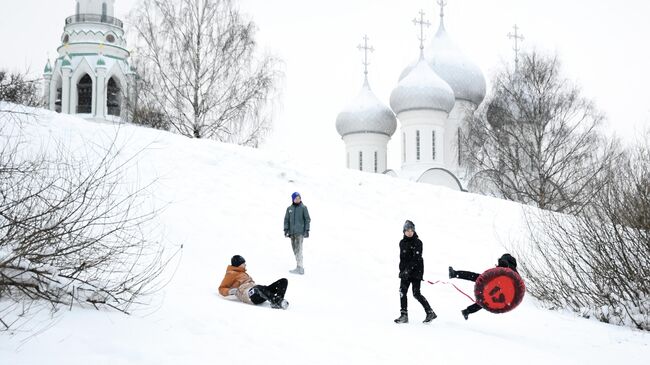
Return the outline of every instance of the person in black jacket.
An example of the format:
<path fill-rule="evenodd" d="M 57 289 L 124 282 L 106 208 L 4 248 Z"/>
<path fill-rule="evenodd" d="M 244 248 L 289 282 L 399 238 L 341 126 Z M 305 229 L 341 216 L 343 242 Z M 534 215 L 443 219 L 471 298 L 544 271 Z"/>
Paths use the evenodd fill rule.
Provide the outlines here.
<path fill-rule="evenodd" d="M 407 294 L 409 286 L 412 285 L 412 292 L 414 297 L 418 300 L 425 310 L 426 316 L 423 323 L 428 323 L 437 317 L 426 299 L 420 292 L 421 281 L 423 280 L 424 264 L 422 256 L 422 242 L 415 231 L 414 223 L 407 219 L 403 227 L 404 238 L 399 242 L 400 252 L 399 275 L 400 281 L 400 294 L 401 314 L 399 318 L 395 319 L 395 323 L 408 323 Z"/>
<path fill-rule="evenodd" d="M 468 271 L 458 271 L 449 266 L 449 279 L 458 278 L 475 282 L 480 275 L 480 274 Z M 497 266 L 500 267 L 510 268 L 512 270 L 516 272 L 517 263 L 516 259 L 512 256 L 507 253 L 501 256 L 498 260 Z M 461 311 L 461 313 L 466 320 L 468 320 L 469 315 L 478 311 L 482 309 L 481 305 L 474 303 Z"/>

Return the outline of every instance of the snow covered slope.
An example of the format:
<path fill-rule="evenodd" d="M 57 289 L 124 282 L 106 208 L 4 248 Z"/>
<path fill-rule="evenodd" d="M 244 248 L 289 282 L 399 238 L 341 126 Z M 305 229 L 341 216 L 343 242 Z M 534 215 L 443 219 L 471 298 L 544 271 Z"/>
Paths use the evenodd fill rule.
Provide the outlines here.
<path fill-rule="evenodd" d="M 447 267 L 479 271 L 494 266 L 497 257 L 524 239 L 521 205 L 486 197 L 356 171 L 323 169 L 274 151 L 249 149 L 203 140 L 194 140 L 159 131 L 126 125 L 100 124 L 38 110 L 38 118 L 21 118 L 23 131 L 35 146 L 60 139 L 72 150 L 83 154 L 90 146 L 105 145 L 117 133 L 117 146 L 123 146 L 124 159 L 140 151 L 129 172 L 142 183 L 154 180 L 152 202 L 165 208 L 155 222 L 171 248 L 184 244 L 182 257 L 171 282 L 152 301 L 152 306 L 136 310 L 130 317 L 115 312 L 80 309 L 58 313 L 52 324 L 44 312 L 24 328 L 50 327 L 32 336 L 22 331 L 13 336 L 0 333 L 0 364 L 232 364 L 236 363 L 291 364 L 475 364 L 489 362 L 539 364 L 644 364 L 650 353 L 650 334 L 542 309 L 530 295 L 513 312 L 497 315 L 481 311 L 464 320 L 459 311 L 471 302 L 449 285 L 423 283 L 422 290 L 439 317 L 427 326 L 421 323 L 425 313 L 409 293 L 410 324 L 398 325 L 392 322 L 399 314 L 398 244 L 404 219 L 413 220 L 424 245 L 425 279 L 446 281 Z M 233 254 L 245 256 L 251 276 L 261 285 L 287 276 L 289 283 L 286 299 L 291 303 L 287 311 L 271 309 L 267 304 L 252 306 L 218 296 L 216 289 Z M 311 237 L 305 240 L 305 276 L 288 274 L 295 264 L 289 241 L 281 234 L 284 212 L 293 191 L 299 191 L 312 216 Z M 457 281 L 458 287 L 471 294 L 473 283 Z M 17 121 L 2 120 L 7 125 Z"/>

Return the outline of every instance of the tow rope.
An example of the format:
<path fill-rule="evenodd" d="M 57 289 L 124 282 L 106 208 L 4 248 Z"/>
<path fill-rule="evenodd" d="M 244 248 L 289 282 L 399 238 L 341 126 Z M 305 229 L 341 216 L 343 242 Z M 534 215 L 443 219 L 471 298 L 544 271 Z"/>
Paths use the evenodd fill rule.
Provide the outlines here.
<path fill-rule="evenodd" d="M 467 294 L 464 292 L 454 284 L 450 282 L 439 280 L 438 280 L 434 282 L 428 280 L 424 280 L 428 283 L 432 285 L 434 285 L 439 283 L 451 285 L 459 292 L 465 296 L 473 302 L 476 303 L 475 299 L 471 296 Z"/>

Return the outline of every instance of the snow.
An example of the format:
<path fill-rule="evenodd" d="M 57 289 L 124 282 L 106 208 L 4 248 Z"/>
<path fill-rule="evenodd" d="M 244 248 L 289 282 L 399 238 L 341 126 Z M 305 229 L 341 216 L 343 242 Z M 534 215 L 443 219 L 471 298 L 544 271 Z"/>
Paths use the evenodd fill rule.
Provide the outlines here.
<path fill-rule="evenodd" d="M 218 364 L 242 362 L 273 364 L 394 364 L 398 363 L 469 364 L 500 361 L 533 364 L 587 364 L 642 363 L 650 352 L 650 333 L 606 324 L 570 313 L 545 310 L 529 295 L 515 311 L 498 315 L 480 311 L 465 321 L 459 311 L 471 302 L 450 285 L 422 283 L 422 291 L 439 317 L 427 326 L 421 323 L 425 313 L 409 293 L 410 324 L 396 325 L 393 321 L 399 314 L 398 244 L 404 219 L 412 220 L 424 244 L 425 280 L 447 280 L 447 267 L 477 271 L 493 267 L 499 255 L 526 241 L 520 204 L 374 174 L 328 168 L 268 149 L 256 150 L 204 140 L 196 140 L 140 127 L 83 121 L 75 117 L 36 110 L 38 118 L 20 118 L 21 129 L 38 150 L 60 140 L 80 156 L 92 155 L 88 151 L 105 145 L 117 134 L 116 144 L 122 148 L 118 158 L 126 159 L 137 153 L 137 159 L 129 164 L 129 176 L 144 185 L 152 180 L 152 205 L 164 207 L 155 223 L 171 249 L 183 245 L 182 258 L 169 267 L 170 283 L 150 299 L 151 306 L 138 308 L 129 316 L 105 310 L 64 308 L 51 319 L 45 309 L 12 336 L 0 332 L 1 364 Z M 291 304 L 286 311 L 272 309 L 266 304 L 254 306 L 219 296 L 216 290 L 234 253 L 246 257 L 249 272 L 258 284 L 268 284 L 283 276 L 290 280 L 286 298 Z M 295 264 L 289 240 L 283 237 L 282 220 L 293 191 L 300 192 L 312 218 L 310 238 L 305 239 L 305 276 L 288 274 Z M 464 292 L 472 293 L 472 282 L 453 280 Z M 3 119 L 4 126 L 20 121 Z"/>

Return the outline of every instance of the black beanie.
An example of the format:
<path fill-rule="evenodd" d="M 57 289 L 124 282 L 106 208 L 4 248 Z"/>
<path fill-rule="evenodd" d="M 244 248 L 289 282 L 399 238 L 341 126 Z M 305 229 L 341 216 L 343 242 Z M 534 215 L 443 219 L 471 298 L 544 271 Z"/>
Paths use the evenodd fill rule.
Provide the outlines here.
<path fill-rule="evenodd" d="M 498 260 L 498 266 L 501 267 L 506 267 L 516 271 L 517 266 L 517 262 L 515 258 L 511 255 L 507 253 L 501 256 Z"/>
<path fill-rule="evenodd" d="M 411 230 L 415 231 L 415 226 L 413 222 L 409 220 L 406 220 L 403 227 L 403 232 L 404 232 L 410 229 Z"/>
<path fill-rule="evenodd" d="M 245 259 L 241 256 L 240 255 L 236 255 L 231 258 L 231 265 L 237 267 L 245 263 Z"/>

